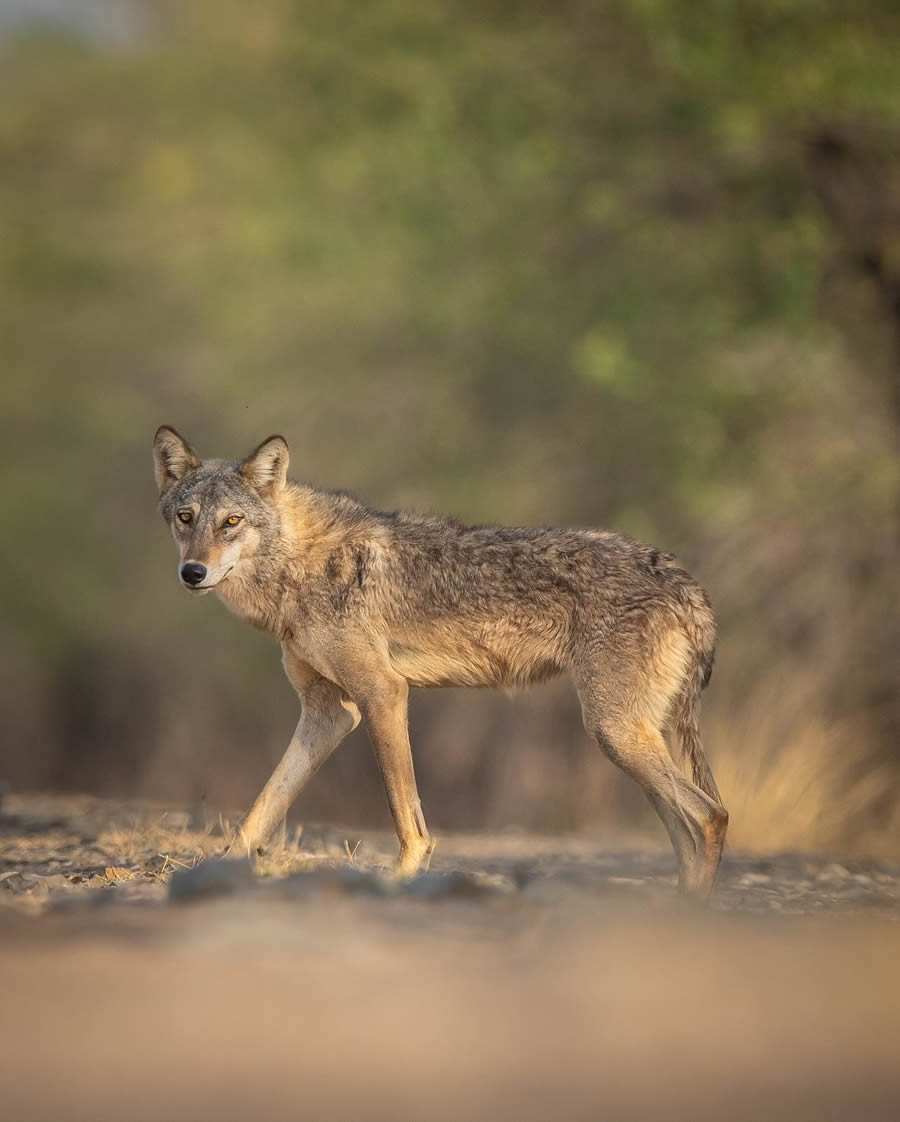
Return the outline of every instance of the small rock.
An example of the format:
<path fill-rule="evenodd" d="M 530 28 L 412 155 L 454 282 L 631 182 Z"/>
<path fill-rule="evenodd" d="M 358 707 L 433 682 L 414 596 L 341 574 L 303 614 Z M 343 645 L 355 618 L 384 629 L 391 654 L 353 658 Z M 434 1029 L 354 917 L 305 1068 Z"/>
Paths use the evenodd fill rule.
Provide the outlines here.
<path fill-rule="evenodd" d="M 843 865 L 836 863 L 832 863 L 823 867 L 817 875 L 817 880 L 843 880 L 848 879 L 851 875 L 848 869 Z"/>
<path fill-rule="evenodd" d="M 510 878 L 495 874 L 471 874 L 458 871 L 444 873 L 431 872 L 417 876 L 401 884 L 400 891 L 405 895 L 416 898 L 429 900 L 448 899 L 479 899 L 487 896 L 512 894 L 517 891 L 516 883 Z"/>
<path fill-rule="evenodd" d="M 201 862 L 192 869 L 176 870 L 169 884 L 169 900 L 179 902 L 233 894 L 251 889 L 256 885 L 256 879 L 252 868 L 248 862 L 236 860 L 209 860 Z"/>
<path fill-rule="evenodd" d="M 381 896 L 391 895 L 395 891 L 397 882 L 392 878 L 376 871 L 368 871 L 349 866 L 324 866 L 293 874 L 280 883 L 290 891 L 295 887 L 302 893 L 323 891 L 348 895 Z"/>
<path fill-rule="evenodd" d="M 23 891 L 28 887 L 21 872 L 14 870 L 0 874 L 0 887 L 11 893 L 19 893 Z"/>
<path fill-rule="evenodd" d="M 44 876 L 42 880 L 49 890 L 55 890 L 60 889 L 67 890 L 71 890 L 74 886 L 66 875 L 59 873 Z"/>
<path fill-rule="evenodd" d="M 489 896 L 513 894 L 518 890 L 515 879 L 498 874 L 454 872 L 428 872 L 406 880 L 374 870 L 363 870 L 345 866 L 322 868 L 294 873 L 265 887 L 282 896 L 300 898 L 321 894 L 336 894 L 352 896 L 401 897 L 430 901 L 449 899 L 479 899 Z"/>

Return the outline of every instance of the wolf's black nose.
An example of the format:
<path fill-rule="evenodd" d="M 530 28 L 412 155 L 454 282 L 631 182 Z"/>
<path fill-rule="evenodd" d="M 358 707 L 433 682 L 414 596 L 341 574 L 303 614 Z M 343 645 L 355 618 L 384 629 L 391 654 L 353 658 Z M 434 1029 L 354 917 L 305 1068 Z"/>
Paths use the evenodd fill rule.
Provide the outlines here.
<path fill-rule="evenodd" d="M 182 579 L 186 584 L 193 585 L 198 585 L 203 581 L 207 573 L 206 567 L 200 563 L 188 562 L 181 567 L 180 574 Z"/>

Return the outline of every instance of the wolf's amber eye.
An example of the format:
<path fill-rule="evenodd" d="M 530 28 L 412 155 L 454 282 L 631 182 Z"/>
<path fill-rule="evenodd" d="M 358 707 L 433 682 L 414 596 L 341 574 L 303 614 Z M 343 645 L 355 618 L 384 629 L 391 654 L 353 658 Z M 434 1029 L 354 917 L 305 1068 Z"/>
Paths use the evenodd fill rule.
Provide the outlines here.
<path fill-rule="evenodd" d="M 226 518 L 225 523 L 226 526 L 233 527 L 238 525 L 242 519 L 241 520 L 241 516 L 233 515 Z"/>
<path fill-rule="evenodd" d="M 180 511 L 177 516 L 179 520 L 183 523 L 187 524 L 192 521 L 192 513 L 188 511 Z"/>

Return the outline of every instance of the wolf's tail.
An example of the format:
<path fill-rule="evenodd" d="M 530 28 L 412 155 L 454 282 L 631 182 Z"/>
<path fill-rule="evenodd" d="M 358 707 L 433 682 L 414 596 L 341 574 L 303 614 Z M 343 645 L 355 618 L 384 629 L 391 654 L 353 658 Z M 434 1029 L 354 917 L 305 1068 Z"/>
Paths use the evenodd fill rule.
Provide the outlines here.
<path fill-rule="evenodd" d="M 682 688 L 675 700 L 672 712 L 672 726 L 681 746 L 681 759 L 683 764 L 689 764 L 694 783 L 721 806 L 722 800 L 712 773 L 703 751 L 699 725 L 700 696 L 711 678 L 716 646 L 716 630 L 715 619 L 708 598 L 702 589 L 692 584 L 682 589 L 682 602 L 685 609 L 683 621 L 690 640 L 693 654 L 692 662 Z"/>

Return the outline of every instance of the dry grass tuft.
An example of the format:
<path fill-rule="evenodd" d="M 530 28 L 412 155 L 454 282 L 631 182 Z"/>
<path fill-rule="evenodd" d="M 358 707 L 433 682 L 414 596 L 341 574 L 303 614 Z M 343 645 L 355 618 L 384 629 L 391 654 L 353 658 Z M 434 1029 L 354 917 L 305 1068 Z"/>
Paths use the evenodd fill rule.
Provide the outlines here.
<path fill-rule="evenodd" d="M 345 865 L 358 866 L 361 840 L 350 843 L 349 839 L 342 837 L 339 843 L 335 837 L 325 836 L 312 840 L 311 845 L 304 845 L 304 837 L 307 832 L 303 824 L 296 825 L 289 835 L 286 824 L 281 824 L 263 853 L 252 855 L 255 871 L 259 877 L 285 877 L 297 872 L 326 868 L 338 868 Z M 225 846 L 229 848 L 236 843 L 240 845 L 239 826 L 235 826 L 226 831 Z"/>
<path fill-rule="evenodd" d="M 893 768 L 883 761 L 866 760 L 847 751 L 847 745 L 864 742 L 847 723 L 831 724 L 807 710 L 793 722 L 775 711 L 762 720 L 712 731 L 711 742 L 723 746 L 713 758 L 713 767 L 730 814 L 729 843 L 735 850 L 756 853 L 793 852 L 820 852 L 894 859 L 900 855 L 900 797 Z"/>

